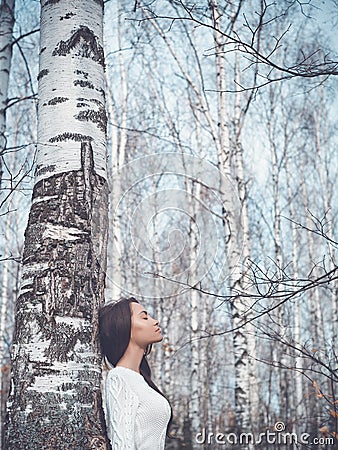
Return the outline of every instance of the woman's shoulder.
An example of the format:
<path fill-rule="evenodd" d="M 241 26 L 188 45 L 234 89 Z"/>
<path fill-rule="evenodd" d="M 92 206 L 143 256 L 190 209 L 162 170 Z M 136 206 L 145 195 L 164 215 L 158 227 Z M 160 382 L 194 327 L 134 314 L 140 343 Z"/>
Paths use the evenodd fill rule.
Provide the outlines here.
<path fill-rule="evenodd" d="M 126 408 L 130 410 L 137 408 L 139 404 L 139 397 L 137 394 L 137 392 L 131 382 L 122 374 L 120 370 L 116 370 L 114 368 L 109 370 L 107 374 L 106 379 L 103 385 L 103 397 L 108 409 L 115 408 L 118 404 L 120 409 Z"/>
<path fill-rule="evenodd" d="M 131 394 L 135 394 L 134 383 L 132 379 L 129 378 L 130 375 L 121 370 L 117 367 L 109 370 L 106 376 L 104 386 L 106 391 L 114 391 L 127 394 L 128 392 Z"/>
<path fill-rule="evenodd" d="M 121 366 L 116 366 L 108 371 L 108 375 L 106 376 L 113 377 L 118 377 L 126 379 L 144 380 L 142 374 L 131 369 Z"/>
<path fill-rule="evenodd" d="M 143 377 L 140 373 L 128 368 L 120 366 L 116 366 L 108 371 L 106 379 L 106 383 L 111 384 L 111 383 L 130 388 L 134 391 L 138 391 L 141 386 L 146 383 Z"/>

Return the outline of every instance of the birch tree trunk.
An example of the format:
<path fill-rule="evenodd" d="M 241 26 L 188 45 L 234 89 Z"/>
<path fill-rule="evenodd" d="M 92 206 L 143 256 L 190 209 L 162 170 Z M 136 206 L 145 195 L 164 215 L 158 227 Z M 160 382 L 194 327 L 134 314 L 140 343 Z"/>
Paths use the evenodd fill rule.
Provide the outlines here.
<path fill-rule="evenodd" d="M 202 339 L 198 341 L 199 349 L 199 353 L 200 367 L 198 368 L 199 378 L 200 400 L 200 427 L 208 429 L 210 423 L 212 423 L 211 419 L 212 411 L 210 405 L 210 400 L 212 397 L 210 394 L 210 385 L 212 384 L 210 380 L 210 362 L 212 358 L 210 355 L 212 346 L 209 339 Z M 201 325 L 200 328 L 204 334 L 210 326 L 210 318 L 213 307 L 209 306 L 208 302 L 205 299 L 200 305 L 200 313 L 199 311 Z M 198 154 L 202 155 L 203 146 L 202 144 L 201 114 L 198 108 L 195 112 L 197 120 L 196 121 L 196 137 Z M 201 198 L 200 188 L 199 184 L 199 190 L 197 198 Z"/>
<path fill-rule="evenodd" d="M 200 394 L 201 392 L 200 385 L 200 380 L 199 376 L 200 364 L 204 363 L 200 361 L 199 320 L 200 313 L 199 309 L 200 299 L 198 290 L 190 289 L 190 307 L 191 311 L 190 322 L 191 359 L 190 388 L 191 397 L 190 398 L 189 413 L 192 431 L 192 437 L 202 430 L 201 419 Z M 197 220 L 196 219 L 196 202 L 191 201 L 190 205 L 191 213 L 189 236 L 190 248 L 190 265 L 193 271 L 196 266 L 198 257 L 197 253 L 198 247 L 198 242 L 196 238 L 196 231 L 193 227 Z M 186 184 L 191 198 L 200 198 L 200 184 L 187 180 Z M 192 442 L 192 448 L 196 449 L 200 448 L 200 444 L 193 439 Z"/>
<path fill-rule="evenodd" d="M 250 97 L 244 107 L 240 93 L 237 92 L 235 96 L 234 121 L 234 155 L 232 159 L 232 166 L 236 177 L 238 193 L 241 207 L 241 224 L 243 236 L 241 273 L 241 280 L 242 290 L 249 292 L 251 288 L 250 283 L 246 283 L 245 280 L 248 275 L 248 268 L 251 255 L 251 233 L 249 221 L 248 204 L 248 194 L 245 173 L 243 148 L 241 134 L 251 100 Z M 246 362 L 247 366 L 248 374 L 249 391 L 248 395 L 250 415 L 250 432 L 257 431 L 261 424 L 262 412 L 259 407 L 259 392 L 257 358 L 257 349 L 255 325 L 251 322 L 246 325 L 244 330 L 247 336 L 247 353 L 249 357 Z M 241 72 L 237 52 L 235 58 L 235 77 L 236 83 L 241 84 Z M 252 303 L 246 305 L 248 311 L 252 310 Z M 246 312 L 246 318 L 252 317 L 252 312 Z"/>
<path fill-rule="evenodd" d="M 6 339 L 8 332 L 8 327 L 10 322 L 9 318 L 13 316 L 14 297 L 9 292 L 11 288 L 14 292 L 13 282 L 14 280 L 13 273 L 13 263 L 11 260 L 12 247 L 8 244 L 11 242 L 11 235 L 16 234 L 12 229 L 16 230 L 13 223 L 14 219 L 10 211 L 16 210 L 17 205 L 13 197 L 9 200 L 8 208 L 8 212 L 5 217 L 6 218 L 3 239 L 5 243 L 2 264 L 1 292 L 0 333 L 0 350 L 1 364 L 0 377 L 1 399 L 0 444 L 2 449 L 3 439 L 3 425 L 6 414 L 6 404 L 9 387 L 8 379 L 9 379 L 7 367 L 9 367 L 9 356 L 7 348 L 8 343 Z M 18 152 L 13 152 L 10 156 L 10 161 L 9 172 L 13 174 L 17 163 L 18 156 Z M 18 133 L 15 133 L 14 146 L 16 146 Z"/>
<path fill-rule="evenodd" d="M 329 178 L 329 164 L 327 156 L 327 145 L 323 144 L 321 134 L 326 132 L 325 118 L 327 114 L 323 98 L 322 106 L 313 112 L 315 147 L 318 162 L 317 164 L 317 168 L 320 184 L 320 190 L 327 223 L 326 232 L 328 236 L 333 236 L 333 231 L 332 227 L 333 221 L 332 210 L 333 210 L 331 202 L 332 193 L 327 181 Z M 331 325 L 332 339 L 333 344 L 337 341 L 338 331 L 338 303 L 337 288 L 331 287 L 331 297 L 332 319 Z M 333 247 L 329 241 L 327 243 L 327 249 L 329 257 L 328 268 L 329 271 L 333 270 L 335 266 L 335 259 Z"/>
<path fill-rule="evenodd" d="M 234 156 L 235 151 L 242 152 L 237 138 L 236 149 L 232 148 L 229 130 L 229 114 L 227 110 L 226 87 L 226 72 L 224 46 L 224 37 L 218 32 L 214 30 L 214 35 L 216 66 L 216 82 L 218 94 L 218 119 L 219 129 L 218 166 L 221 172 L 229 176 L 232 172 L 232 162 L 236 177 L 238 193 L 244 197 L 240 199 L 241 211 L 237 211 L 238 207 L 232 200 L 233 196 L 224 186 L 220 186 L 223 204 L 223 219 L 225 235 L 227 242 L 227 257 L 229 276 L 229 286 L 231 294 L 236 297 L 232 304 L 232 314 L 234 331 L 233 340 L 233 346 L 235 361 L 235 394 L 236 426 L 238 431 L 243 432 L 252 431 L 251 400 L 253 408 L 257 408 L 257 401 L 255 392 L 258 384 L 253 383 L 255 369 L 250 362 L 250 358 L 255 352 L 255 334 L 246 327 L 239 327 L 248 317 L 249 307 L 238 294 L 243 290 L 243 284 L 245 275 L 243 271 L 245 262 L 248 258 L 250 245 L 248 240 L 249 232 L 244 228 L 248 224 L 246 216 L 247 212 L 245 206 L 246 198 L 241 186 L 243 182 L 243 166 L 241 162 L 241 155 Z M 222 29 L 222 14 L 215 0 L 212 6 L 213 20 L 215 24 L 215 29 Z M 251 448 L 251 444 L 242 448 Z"/>
<path fill-rule="evenodd" d="M 321 309 L 320 293 L 318 288 L 314 286 L 314 288 L 309 296 L 309 306 L 311 333 L 313 337 L 313 345 L 319 347 L 324 344 L 327 338 L 325 327 L 323 325 Z M 311 230 L 312 223 L 308 213 L 305 219 L 305 225 L 307 229 L 306 237 L 308 260 L 311 264 L 315 259 L 315 244 L 313 234 L 310 230 Z M 300 189 L 305 210 L 310 211 L 310 195 L 306 180 L 306 175 L 304 167 L 305 163 L 300 166 Z"/>
<path fill-rule="evenodd" d="M 104 59 L 102 43 L 103 2 L 99 0 L 50 1 L 41 0 L 41 21 L 38 129 L 38 153 L 32 204 L 25 236 L 21 285 L 16 308 L 16 317 L 12 358 L 12 382 L 8 408 L 6 449 L 107 449 L 100 395 L 100 358 L 97 346 L 97 310 L 103 299 L 107 226 L 106 127 L 104 89 Z"/>
<path fill-rule="evenodd" d="M 281 221 L 280 192 L 281 163 L 279 154 L 280 145 L 278 139 L 278 119 L 276 116 L 277 102 L 281 92 L 270 87 L 269 98 L 269 114 L 268 133 L 271 161 L 271 181 L 273 196 L 273 224 L 274 254 L 276 275 L 278 279 L 282 278 L 284 265 L 281 238 Z M 290 366 L 290 359 L 284 346 L 275 346 L 273 350 L 273 356 L 274 360 L 280 361 L 280 366 L 284 368 L 278 371 L 280 395 L 279 413 L 281 418 L 285 420 L 289 417 L 290 411 L 290 404 L 292 401 L 289 388 L 290 381 L 288 372 L 285 368 Z M 288 305 L 282 304 L 278 310 L 278 324 L 277 333 L 283 338 L 287 339 L 288 335 Z"/>
<path fill-rule="evenodd" d="M 11 262 L 9 257 L 10 257 L 9 247 L 6 245 L 5 250 L 3 257 L 4 258 L 2 275 L 1 284 L 1 298 L 0 321 L 0 356 L 1 360 L 0 369 L 0 378 L 1 400 L 0 434 L 0 447 L 3 439 L 3 406 L 6 402 L 6 394 L 3 383 L 3 376 L 5 372 L 4 361 L 5 363 L 5 344 L 6 322 L 7 316 L 6 312 L 9 307 L 9 301 L 8 290 L 10 270 L 10 266 Z M 4 238 L 5 242 L 9 242 L 9 238 L 11 222 L 11 214 L 7 214 L 6 219 Z"/>
<path fill-rule="evenodd" d="M 127 73 L 125 68 L 123 52 L 123 27 L 121 22 L 123 12 L 122 3 L 119 1 L 116 6 L 116 12 L 118 19 L 118 36 L 119 62 L 121 89 L 121 100 L 118 104 L 122 111 L 121 118 L 120 129 L 117 128 L 118 122 L 118 118 L 116 112 L 116 106 L 113 100 L 111 86 L 111 81 L 108 74 L 107 79 L 108 97 L 107 101 L 109 117 L 112 124 L 111 130 L 112 140 L 112 160 L 111 169 L 112 175 L 110 178 L 112 186 L 111 191 L 111 205 L 117 205 L 121 198 L 121 178 L 120 169 L 124 165 L 126 157 L 127 135 L 127 115 L 128 111 L 127 94 Z M 110 300 L 116 300 L 121 297 L 123 289 L 123 279 L 121 271 L 123 266 L 121 261 L 123 257 L 123 242 L 121 228 L 121 216 L 116 212 L 118 211 L 110 211 L 110 221 L 112 225 L 109 231 L 108 253 L 110 256 L 108 260 L 108 272 L 106 291 L 106 297 Z"/>
<path fill-rule="evenodd" d="M 291 187 L 292 179 L 292 175 L 289 163 L 289 154 L 288 144 L 285 145 L 285 168 L 287 192 L 287 196 L 292 230 L 291 229 L 292 243 L 292 272 L 295 280 L 299 279 L 298 260 L 297 256 L 301 253 L 299 252 L 298 237 L 296 227 L 293 222 L 296 221 L 296 209 L 294 203 L 294 198 Z M 302 398 L 303 386 L 302 374 L 296 371 L 293 373 L 294 385 L 294 390 L 292 399 L 294 404 L 294 411 L 290 413 L 294 419 L 293 432 L 297 432 L 297 426 L 301 421 L 305 414 Z M 293 316 L 294 338 L 296 345 L 301 345 L 301 329 L 302 325 L 301 320 L 301 299 L 297 298 L 293 307 Z M 294 364 L 296 368 L 302 367 L 302 361 L 298 352 L 295 352 L 294 357 Z M 286 122 L 288 119 L 286 115 L 283 115 L 284 127 L 286 130 Z M 316 408 L 317 403 L 316 398 L 312 407 Z"/>
<path fill-rule="evenodd" d="M 14 22 L 14 16 L 15 0 L 2 0 L 0 7 L 0 189 L 1 189 L 3 170 L 2 157 L 4 149 L 6 145 L 5 133 L 6 129 L 6 109 L 8 97 L 8 92 L 9 78 L 12 55 L 12 37 Z"/>

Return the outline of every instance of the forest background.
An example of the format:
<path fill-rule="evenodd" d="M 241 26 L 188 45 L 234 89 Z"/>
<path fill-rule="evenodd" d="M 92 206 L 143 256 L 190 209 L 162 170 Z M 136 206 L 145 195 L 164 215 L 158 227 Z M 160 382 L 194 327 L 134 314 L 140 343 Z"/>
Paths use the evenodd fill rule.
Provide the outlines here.
<path fill-rule="evenodd" d="M 168 440 L 167 448 L 225 448 L 216 442 L 197 442 L 196 435 L 204 431 L 227 434 L 233 448 L 247 448 L 239 439 L 241 432 L 310 434 L 309 442 L 318 439 L 318 448 L 333 448 L 338 437 L 337 360 L 337 172 L 337 38 L 338 4 L 334 1 L 295 1 L 267 2 L 259 0 L 206 2 L 157 1 L 105 1 L 104 36 L 109 191 L 109 225 L 105 296 L 107 302 L 131 294 L 143 302 L 151 314 L 158 318 L 164 333 L 164 342 L 154 347 L 150 356 L 154 378 L 170 400 L 173 408 L 175 441 Z M 1 431 L 5 420 L 11 368 L 10 354 L 15 316 L 15 305 L 20 291 L 21 261 L 33 187 L 36 158 L 40 12 L 39 1 L 16 0 L 8 90 L 4 95 L 5 72 L 1 72 L 1 118 L 0 274 L 1 286 Z M 0 53 L 6 49 L 3 31 L 0 35 Z M 15 2 L 2 1 L 2 15 L 6 6 Z M 274 444 L 266 443 L 264 448 L 274 448 Z"/>

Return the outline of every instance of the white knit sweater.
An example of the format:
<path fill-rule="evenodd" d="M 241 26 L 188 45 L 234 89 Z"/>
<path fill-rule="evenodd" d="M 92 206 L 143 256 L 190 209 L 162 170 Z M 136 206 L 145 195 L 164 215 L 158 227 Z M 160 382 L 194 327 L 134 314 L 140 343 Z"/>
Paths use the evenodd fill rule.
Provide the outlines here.
<path fill-rule="evenodd" d="M 133 370 L 124 367 L 118 366 L 109 371 L 105 380 L 103 394 L 104 402 L 103 402 L 108 434 L 113 450 L 164 450 L 167 424 L 170 418 L 170 405 L 166 399 L 149 386 L 141 374 Z"/>

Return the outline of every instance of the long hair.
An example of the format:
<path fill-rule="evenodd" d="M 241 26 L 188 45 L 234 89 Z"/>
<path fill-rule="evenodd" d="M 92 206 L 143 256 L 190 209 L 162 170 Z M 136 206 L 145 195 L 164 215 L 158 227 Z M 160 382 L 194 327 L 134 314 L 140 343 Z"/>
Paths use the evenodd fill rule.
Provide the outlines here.
<path fill-rule="evenodd" d="M 129 298 L 121 298 L 117 303 L 109 303 L 100 308 L 99 313 L 99 336 L 102 354 L 106 358 L 110 365 L 115 366 L 124 354 L 129 344 L 131 333 L 131 311 L 130 302 L 140 303 L 133 297 Z M 148 345 L 143 356 L 140 366 L 140 372 L 149 386 L 165 398 L 170 403 L 166 397 L 159 389 L 152 380 L 151 375 L 151 370 L 146 356 L 151 352 L 152 345 Z M 166 433 L 169 438 L 172 438 L 169 433 L 173 417 L 171 405 L 171 414 Z"/>

